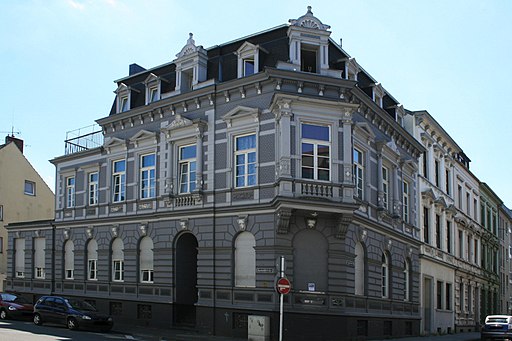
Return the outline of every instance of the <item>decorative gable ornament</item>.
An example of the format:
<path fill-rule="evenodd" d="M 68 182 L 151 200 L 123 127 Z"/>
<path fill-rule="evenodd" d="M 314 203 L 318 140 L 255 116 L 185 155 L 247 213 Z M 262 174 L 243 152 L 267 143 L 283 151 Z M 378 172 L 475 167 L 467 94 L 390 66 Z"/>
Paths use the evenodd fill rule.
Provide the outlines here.
<path fill-rule="evenodd" d="M 145 130 L 140 130 L 140 131 L 130 138 L 130 142 L 134 144 L 136 148 L 143 142 L 148 142 L 151 144 L 155 144 L 158 142 L 158 138 L 156 133 Z"/>
<path fill-rule="evenodd" d="M 109 155 L 112 151 L 113 151 L 117 149 L 123 150 L 127 150 L 127 143 L 125 140 L 114 137 L 112 137 L 105 140 L 103 146 Z"/>
<path fill-rule="evenodd" d="M 201 52 L 199 51 L 204 50 L 202 46 L 197 46 L 195 45 L 195 41 L 193 38 L 193 33 L 189 33 L 189 37 L 186 44 L 178 54 L 175 56 L 179 59 L 185 56 L 192 54 L 196 52 Z"/>
<path fill-rule="evenodd" d="M 314 16 L 311 10 L 312 8 L 313 7 L 309 6 L 307 8 L 307 13 L 297 19 L 290 19 L 289 22 L 291 26 L 295 26 L 308 28 L 322 30 L 322 31 L 326 31 L 331 28 L 330 27 L 329 25 L 326 25 L 322 23 L 319 19 Z"/>
<path fill-rule="evenodd" d="M 260 108 L 254 108 L 243 106 L 237 106 L 224 115 L 222 118 L 227 124 L 228 128 L 232 126 L 232 121 L 236 120 L 240 120 L 249 118 L 252 122 L 249 123 L 257 123 L 259 120 L 260 112 Z"/>

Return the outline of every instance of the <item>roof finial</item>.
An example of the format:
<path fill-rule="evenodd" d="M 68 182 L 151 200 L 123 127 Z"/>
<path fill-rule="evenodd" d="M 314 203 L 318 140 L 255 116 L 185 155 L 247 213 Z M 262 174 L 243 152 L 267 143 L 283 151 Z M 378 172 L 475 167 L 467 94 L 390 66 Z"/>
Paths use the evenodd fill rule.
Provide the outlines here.
<path fill-rule="evenodd" d="M 313 14 L 311 10 L 313 8 L 311 6 L 307 6 L 307 12 L 311 14 Z"/>

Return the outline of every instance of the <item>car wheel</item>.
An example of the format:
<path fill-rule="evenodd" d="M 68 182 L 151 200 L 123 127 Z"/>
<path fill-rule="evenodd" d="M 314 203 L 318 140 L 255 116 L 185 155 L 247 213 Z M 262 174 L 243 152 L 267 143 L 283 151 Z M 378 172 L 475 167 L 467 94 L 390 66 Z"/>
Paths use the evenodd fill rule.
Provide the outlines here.
<path fill-rule="evenodd" d="M 78 323 L 76 319 L 74 318 L 69 318 L 67 321 L 67 325 L 68 329 L 73 330 L 79 329 L 78 328 Z"/>
<path fill-rule="evenodd" d="M 0 312 L 0 319 L 4 320 L 8 318 L 6 310 L 2 309 Z"/>
<path fill-rule="evenodd" d="M 41 325 L 43 324 L 42 317 L 38 314 L 36 313 L 33 317 L 33 321 L 35 325 Z"/>

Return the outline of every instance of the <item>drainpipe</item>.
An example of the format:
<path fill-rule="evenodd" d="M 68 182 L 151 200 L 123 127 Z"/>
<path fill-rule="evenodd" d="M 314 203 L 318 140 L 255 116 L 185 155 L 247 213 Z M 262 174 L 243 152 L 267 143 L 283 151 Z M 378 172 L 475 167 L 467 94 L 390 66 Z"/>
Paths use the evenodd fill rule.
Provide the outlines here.
<path fill-rule="evenodd" d="M 211 172 L 212 176 L 212 191 L 214 200 L 213 201 L 213 331 L 212 329 L 213 335 L 216 335 L 216 205 L 215 194 L 216 190 L 215 181 L 215 150 L 216 152 L 215 143 L 215 132 L 216 102 L 217 86 L 217 82 L 214 83 L 213 112 L 213 121 L 212 134 L 208 137 L 213 139 L 212 162 L 211 166 L 213 171 Z M 221 64 L 219 59 L 219 74 L 220 76 Z"/>
<path fill-rule="evenodd" d="M 51 223 L 52 229 L 52 247 L 51 266 L 52 273 L 51 276 L 51 295 L 53 295 L 55 291 L 55 275 L 56 271 L 55 266 L 55 257 L 56 251 L 55 253 L 56 237 L 56 227 L 54 223 Z"/>

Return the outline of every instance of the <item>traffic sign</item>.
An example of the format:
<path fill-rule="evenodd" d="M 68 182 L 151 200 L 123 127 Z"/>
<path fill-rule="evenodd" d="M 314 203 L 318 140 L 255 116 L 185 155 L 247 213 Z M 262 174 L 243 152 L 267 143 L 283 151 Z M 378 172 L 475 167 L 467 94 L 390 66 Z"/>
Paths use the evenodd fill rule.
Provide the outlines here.
<path fill-rule="evenodd" d="M 289 293 L 291 289 L 291 284 L 289 280 L 285 277 L 282 277 L 278 279 L 276 286 L 277 292 L 284 295 Z"/>

